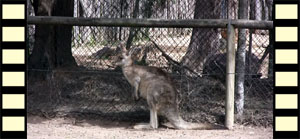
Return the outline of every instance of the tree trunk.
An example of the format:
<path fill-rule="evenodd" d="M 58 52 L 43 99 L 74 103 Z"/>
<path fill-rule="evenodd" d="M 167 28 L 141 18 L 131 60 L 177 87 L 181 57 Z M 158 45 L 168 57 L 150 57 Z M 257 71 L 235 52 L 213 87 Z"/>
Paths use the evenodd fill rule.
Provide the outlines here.
<path fill-rule="evenodd" d="M 274 39 L 272 33 L 273 35 L 273 31 L 271 28 L 269 31 L 269 45 L 270 49 L 269 58 L 268 75 L 269 79 L 271 77 L 273 77 L 273 62 L 274 58 L 273 51 L 274 50 L 273 41 Z M 268 19 L 271 20 L 272 20 L 272 15 L 273 17 L 272 12 L 273 0 L 267 0 L 268 11 L 269 15 L 268 13 Z"/>
<path fill-rule="evenodd" d="M 149 0 L 151 1 L 146 1 L 143 3 L 144 7 L 142 9 L 141 13 L 143 17 L 144 18 L 149 18 L 151 17 L 153 13 L 152 9 L 154 2 L 155 1 Z M 141 29 L 140 27 L 134 28 L 135 27 L 131 27 L 129 32 L 129 36 L 126 43 L 126 48 L 129 49 L 131 47 L 133 40 L 137 35 L 138 33 Z M 131 18 L 138 18 L 138 17 L 140 14 L 140 9 L 139 11 L 140 5 L 139 7 L 140 3 L 140 0 L 136 0 L 135 3 L 134 9 L 133 12 L 133 17 Z M 147 30 L 148 32 L 148 29 Z"/>
<path fill-rule="evenodd" d="M 215 53 L 218 48 L 218 46 L 211 45 L 215 43 L 212 43 L 218 41 L 218 36 L 219 32 L 217 29 L 207 28 L 194 28 L 192 34 L 190 43 L 186 53 L 181 62 L 182 66 L 188 67 L 190 69 L 197 73 L 202 74 L 203 66 L 207 58 L 211 53 Z M 197 0 L 196 3 L 195 8 L 194 19 L 217 19 L 221 18 L 221 4 L 219 1 L 215 0 Z M 187 74 L 191 74 L 187 71 L 183 71 Z"/>
<path fill-rule="evenodd" d="M 236 83 L 235 87 L 236 93 L 235 106 L 237 115 L 240 116 L 243 114 L 244 106 L 244 95 L 245 87 L 244 89 L 245 73 L 246 47 L 246 42 L 247 38 L 246 37 L 246 29 L 239 29 L 238 36 L 239 40 L 238 41 L 238 45 L 236 59 L 237 59 L 236 64 Z M 239 19 L 248 19 L 248 0 L 239 0 L 239 15 L 238 13 Z"/>
<path fill-rule="evenodd" d="M 132 42 L 134 38 L 137 34 L 137 33 L 140 28 L 135 28 L 131 27 L 130 30 L 128 40 L 127 38 L 126 48 L 129 49 L 132 44 Z M 135 4 L 133 12 L 133 17 L 131 18 L 137 18 L 139 14 L 139 6 L 140 0 L 135 0 Z"/>
<path fill-rule="evenodd" d="M 55 25 L 36 25 L 35 41 L 33 51 L 29 58 L 29 69 L 45 69 L 52 70 L 56 68 L 63 67 L 76 67 L 77 65 L 71 51 L 72 26 L 60 25 L 59 26 Z M 74 8 L 74 0 L 35 0 L 34 3 L 35 12 L 36 16 L 68 16 L 72 17 Z"/>

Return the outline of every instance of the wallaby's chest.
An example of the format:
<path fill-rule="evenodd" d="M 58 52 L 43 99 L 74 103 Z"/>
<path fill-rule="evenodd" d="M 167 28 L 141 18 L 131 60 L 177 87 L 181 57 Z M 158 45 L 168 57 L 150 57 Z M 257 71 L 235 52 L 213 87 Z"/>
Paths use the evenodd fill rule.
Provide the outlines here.
<path fill-rule="evenodd" d="M 141 75 L 137 75 L 139 74 L 134 70 L 131 68 L 124 68 L 123 71 L 123 73 L 125 77 L 132 86 L 133 84 L 133 83 L 136 77 L 137 77 Z"/>

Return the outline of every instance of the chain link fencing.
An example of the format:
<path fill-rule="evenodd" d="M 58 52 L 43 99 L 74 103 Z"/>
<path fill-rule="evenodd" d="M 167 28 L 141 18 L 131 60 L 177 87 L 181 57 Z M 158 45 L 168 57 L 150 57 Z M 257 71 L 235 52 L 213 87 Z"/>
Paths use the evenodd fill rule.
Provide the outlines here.
<path fill-rule="evenodd" d="M 39 81 L 29 86 L 28 107 L 35 114 L 41 113 L 48 117 L 52 111 L 56 115 L 70 113 L 87 116 L 93 115 L 99 118 L 115 121 L 145 122 L 149 120 L 149 116 L 146 101 L 134 101 L 132 95 L 133 90 L 124 77 L 120 69 L 115 64 L 117 49 L 120 43 L 125 43 L 132 48 L 139 48 L 134 57 L 136 64 L 159 67 L 171 75 L 177 88 L 181 115 L 188 121 L 224 124 L 225 115 L 226 43 L 226 29 L 218 28 L 152 28 L 81 26 L 73 26 L 72 37 L 72 54 L 78 64 L 83 70 L 73 70 L 52 71 L 36 69 L 29 69 L 29 71 L 49 73 L 46 81 Z M 191 0 L 156 0 L 152 1 L 142 0 L 74 0 L 74 17 L 97 18 L 143 18 L 176 19 L 213 18 L 217 17 L 225 19 L 238 19 L 238 0 L 225 0 L 202 3 Z M 270 57 L 271 48 L 269 30 L 247 29 L 246 39 L 245 104 L 244 119 L 239 123 L 246 125 L 272 126 L 273 88 L 272 57 Z M 260 20 L 270 20 L 270 0 L 251 0 L 249 6 L 249 14 L 251 19 Z M 30 53 L 34 46 L 35 25 L 28 25 L 28 40 Z M 32 5 L 28 4 L 29 15 L 34 16 Z M 211 14 L 212 5 L 219 7 Z M 194 13 L 199 8 L 206 12 Z M 239 40 L 236 38 L 236 48 Z M 40 98 L 47 98 L 47 102 Z M 33 93 L 39 91 L 43 93 Z"/>

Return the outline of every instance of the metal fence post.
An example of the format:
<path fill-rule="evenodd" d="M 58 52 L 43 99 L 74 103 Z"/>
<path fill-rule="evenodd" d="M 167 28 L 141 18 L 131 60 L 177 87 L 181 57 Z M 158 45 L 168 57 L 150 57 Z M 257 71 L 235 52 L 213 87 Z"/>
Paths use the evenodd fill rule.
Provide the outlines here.
<path fill-rule="evenodd" d="M 233 128 L 234 120 L 234 94 L 235 76 L 235 40 L 235 31 L 233 26 L 230 21 L 227 27 L 227 50 L 226 69 L 226 109 L 225 113 L 226 113 L 225 121 L 225 125 L 228 129 L 232 129 Z"/>

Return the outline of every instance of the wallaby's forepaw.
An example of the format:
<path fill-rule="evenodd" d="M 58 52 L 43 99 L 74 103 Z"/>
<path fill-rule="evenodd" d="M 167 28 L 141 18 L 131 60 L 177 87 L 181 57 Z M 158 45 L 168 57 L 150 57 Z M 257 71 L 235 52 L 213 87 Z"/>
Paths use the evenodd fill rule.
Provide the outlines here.
<path fill-rule="evenodd" d="M 135 95 L 134 98 L 135 101 L 139 101 L 140 99 L 141 98 L 137 95 Z"/>

